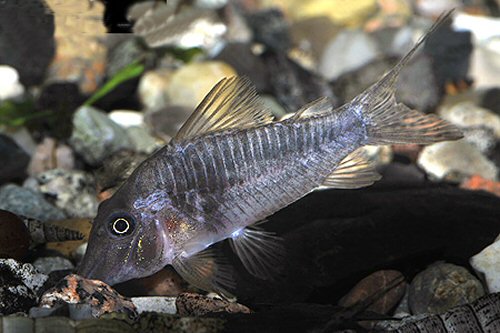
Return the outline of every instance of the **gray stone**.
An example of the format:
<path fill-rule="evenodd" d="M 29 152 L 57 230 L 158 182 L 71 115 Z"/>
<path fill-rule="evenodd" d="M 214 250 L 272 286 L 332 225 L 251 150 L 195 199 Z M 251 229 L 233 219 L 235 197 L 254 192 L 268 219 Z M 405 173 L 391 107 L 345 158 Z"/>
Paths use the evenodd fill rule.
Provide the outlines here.
<path fill-rule="evenodd" d="M 14 184 L 6 184 L 0 188 L 0 209 L 7 210 L 17 214 L 38 219 L 45 222 L 46 221 L 61 220 L 67 217 L 63 211 L 47 202 L 44 198 L 43 195 L 27 188 L 24 188 Z"/>
<path fill-rule="evenodd" d="M 458 141 L 436 143 L 425 147 L 420 154 L 417 162 L 419 166 L 423 168 L 429 176 L 439 179 L 442 179 L 453 173 L 459 173 L 465 176 L 477 174 L 487 179 L 495 180 L 497 176 L 497 167 L 489 160 L 473 145 L 463 139 Z"/>
<path fill-rule="evenodd" d="M 98 164 L 106 157 L 117 151 L 132 146 L 125 130 L 113 121 L 104 113 L 94 108 L 87 106 L 83 106 L 76 111 L 73 117 L 73 124 L 74 126 L 72 135 L 69 141 L 75 151 L 81 155 L 87 163 L 94 165 Z"/>
<path fill-rule="evenodd" d="M 437 262 L 415 276 L 410 286 L 409 293 L 409 306 L 413 314 L 432 313 L 441 313 L 446 311 L 453 307 L 464 304 L 470 303 L 484 295 L 484 290 L 480 282 L 464 268 L 456 265 L 442 262 Z"/>
<path fill-rule="evenodd" d="M 177 310 L 176 305 L 176 297 L 132 297 L 131 299 L 137 309 L 138 313 L 140 313 L 148 311 L 152 311 L 160 313 L 176 314 Z"/>
<path fill-rule="evenodd" d="M 84 218 L 96 216 L 98 206 L 95 181 L 91 175 L 79 170 L 53 169 L 39 174 L 34 178 L 37 182 L 29 181 L 25 182 L 25 186 L 33 189 L 45 195 L 49 201 L 53 202 L 55 206 L 64 211 L 68 217 L 75 218 Z"/>
<path fill-rule="evenodd" d="M 127 133 L 129 137 L 136 152 L 141 152 L 149 154 L 153 152 L 157 149 L 161 147 L 163 144 L 150 135 L 148 130 L 142 126 L 132 126 L 127 129 Z"/>
<path fill-rule="evenodd" d="M 487 288 L 490 293 L 500 292 L 500 234 L 493 243 L 474 256 L 470 260 L 471 265 L 477 273 L 483 276 L 486 283 Z"/>
<path fill-rule="evenodd" d="M 345 30 L 338 34 L 326 47 L 319 64 L 319 72 L 327 79 L 334 79 L 347 72 L 358 68 L 368 63 L 376 58 L 380 54 L 376 42 L 368 35 L 360 30 Z"/>
<path fill-rule="evenodd" d="M 33 262 L 33 266 L 39 271 L 44 274 L 48 274 L 54 271 L 61 270 L 67 270 L 74 269 L 74 266 L 71 261 L 63 257 L 42 257 L 37 259 Z"/>
<path fill-rule="evenodd" d="M 452 106 L 442 108 L 439 112 L 440 117 L 456 125 L 461 128 L 472 128 L 483 127 L 491 129 L 497 139 L 500 139 L 500 116 L 489 110 L 480 107 L 470 102 L 463 102 Z"/>

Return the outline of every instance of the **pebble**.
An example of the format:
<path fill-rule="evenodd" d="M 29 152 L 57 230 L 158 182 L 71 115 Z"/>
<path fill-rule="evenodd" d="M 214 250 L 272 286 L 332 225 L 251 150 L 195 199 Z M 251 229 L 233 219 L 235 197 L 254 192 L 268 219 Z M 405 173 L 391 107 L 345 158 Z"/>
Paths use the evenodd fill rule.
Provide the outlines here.
<path fill-rule="evenodd" d="M 2 156 L 2 162 L 0 165 L 0 184 L 10 181 L 17 180 L 24 178 L 26 173 L 26 168 L 29 162 L 30 158 L 28 154 L 16 144 L 16 142 L 6 135 L 0 134 L 0 156 Z"/>
<path fill-rule="evenodd" d="M 326 16 L 336 24 L 352 26 L 358 26 L 362 24 L 366 18 L 377 11 L 377 0 L 358 0 L 354 2 L 347 0 L 313 0 L 309 1 L 295 1 L 291 2 L 287 10 L 294 20 L 320 16 Z"/>
<path fill-rule="evenodd" d="M 487 156 L 491 153 L 496 145 L 497 139 L 492 129 L 484 126 L 475 127 L 463 128 L 462 132 L 466 141 L 475 146 L 479 151 Z"/>
<path fill-rule="evenodd" d="M 169 96 L 167 90 L 170 85 L 173 71 L 170 69 L 160 68 L 152 71 L 145 72 L 140 79 L 138 88 L 138 92 L 140 100 L 145 109 L 153 111 L 165 108 L 169 102 Z"/>
<path fill-rule="evenodd" d="M 405 294 L 406 288 L 406 284 L 404 281 L 404 277 L 400 272 L 392 270 L 382 270 L 371 274 L 359 282 L 339 301 L 339 305 L 346 308 L 372 300 L 373 302 L 365 309 L 368 311 L 372 311 L 379 314 L 386 314 L 397 305 Z"/>
<path fill-rule="evenodd" d="M 197 316 L 201 316 L 210 313 L 224 312 L 231 313 L 251 313 L 252 311 L 247 307 L 241 304 L 217 298 L 212 298 L 204 295 L 192 293 L 181 293 L 176 299 L 177 314 L 184 317 Z"/>
<path fill-rule="evenodd" d="M 493 293 L 500 292 L 500 234 L 492 244 L 483 249 L 481 252 L 473 256 L 470 260 L 470 264 L 477 273 L 481 276 L 483 276 L 486 283 L 486 286 L 489 293 Z M 500 185 L 499 187 L 499 193 L 500 191 Z"/>
<path fill-rule="evenodd" d="M 33 262 L 33 266 L 39 271 L 44 274 L 49 274 L 54 271 L 63 270 L 71 270 L 75 268 L 71 261 L 63 257 L 56 256 L 54 257 L 44 257 L 38 258 Z"/>
<path fill-rule="evenodd" d="M 393 157 L 393 151 L 391 145 L 384 145 L 378 146 L 366 145 L 361 148 L 364 152 L 369 160 L 377 167 L 387 165 L 392 161 Z"/>
<path fill-rule="evenodd" d="M 117 151 L 130 147 L 131 144 L 126 132 L 123 128 L 114 122 L 104 113 L 92 107 L 87 106 L 83 106 L 76 111 L 73 118 L 73 123 L 74 127 L 72 135 L 69 142 L 77 153 L 81 155 L 86 162 L 92 165 L 97 165 L 106 157 Z"/>
<path fill-rule="evenodd" d="M 42 142 L 38 144 L 34 153 L 31 158 L 28 168 L 28 173 L 30 176 L 34 176 L 38 174 L 49 170 L 58 168 L 61 169 L 70 170 L 75 167 L 75 158 L 72 149 L 66 145 L 58 142 L 54 139 L 49 137 L 45 137 Z"/>
<path fill-rule="evenodd" d="M 30 244 L 30 235 L 28 229 L 21 219 L 17 215 L 5 210 L 0 210 L 0 258 L 12 258 L 16 260 L 23 260 L 28 253 Z"/>
<path fill-rule="evenodd" d="M 282 11 L 276 8 L 271 8 L 258 11 L 247 15 L 247 22 L 253 32 L 255 42 L 264 44 L 267 47 L 275 51 L 281 52 L 285 52 L 289 49 L 291 45 L 289 31 L 289 24 L 285 19 Z"/>
<path fill-rule="evenodd" d="M 372 61 L 378 57 L 380 53 L 377 44 L 373 38 L 361 30 L 343 30 L 334 39 L 327 44 L 318 65 L 318 70 L 323 76 L 329 80 L 333 80 L 345 73 L 356 69 Z"/>
<path fill-rule="evenodd" d="M 500 19 L 476 15 L 471 15 L 461 12 L 457 12 L 453 24 L 456 30 L 467 31 L 474 35 L 474 49 L 472 54 L 469 74 L 474 80 L 474 85 L 475 89 L 486 89 L 500 86 L 500 37 L 497 35 L 500 28 Z"/>
<path fill-rule="evenodd" d="M 176 297 L 132 297 L 131 300 L 136 307 L 139 314 L 143 312 L 150 311 L 161 313 L 175 314 L 177 313 L 176 302 Z"/>
<path fill-rule="evenodd" d="M 40 298 L 39 306 L 43 308 L 52 308 L 61 303 L 84 304 L 90 305 L 92 316 L 97 318 L 104 314 L 113 312 L 124 313 L 131 318 L 136 318 L 138 314 L 135 305 L 127 298 L 117 293 L 113 288 L 101 281 L 97 280 L 89 280 L 75 274 L 70 274 L 63 279 L 55 286 L 45 292 Z"/>
<path fill-rule="evenodd" d="M 4 65 L 0 65 L 0 101 L 10 99 L 16 99 L 20 97 L 24 94 L 24 87 L 20 84 L 19 79 L 19 75 L 16 69 L 10 66 Z"/>
<path fill-rule="evenodd" d="M 444 12 L 454 9 L 462 7 L 462 2 L 457 0 L 417 0 L 415 3 L 417 12 L 422 15 L 430 17 L 437 17 Z"/>
<path fill-rule="evenodd" d="M 47 279 L 47 275 L 39 273 L 31 264 L 23 264 L 13 259 L 0 259 L 0 315 L 6 315 L 18 312 L 27 312 L 29 308 L 35 305 L 37 300 L 36 294 L 40 290 Z"/>
<path fill-rule="evenodd" d="M 418 165 L 424 169 L 427 174 L 437 179 L 442 179 L 451 174 L 457 172 L 465 176 L 470 176 L 476 174 L 480 175 L 486 179 L 495 180 L 497 177 L 497 167 L 490 161 L 474 146 L 462 139 L 458 141 L 437 143 L 424 147 L 417 161 Z"/>
<path fill-rule="evenodd" d="M 43 195 L 30 189 L 13 184 L 7 184 L 0 187 L 0 209 L 4 209 L 19 215 L 35 218 L 44 222 L 64 219 L 66 217 L 63 211 L 49 203 L 44 199 Z"/>
<path fill-rule="evenodd" d="M 37 175 L 35 178 L 36 182 L 29 182 L 25 185 L 46 196 L 47 200 L 51 202 L 57 207 L 64 211 L 69 218 L 88 218 L 96 216 L 97 210 L 97 198 L 95 180 L 91 175 L 83 171 L 79 170 L 52 169 Z"/>
<path fill-rule="evenodd" d="M 489 110 L 478 106 L 471 102 L 464 102 L 448 107 L 443 107 L 438 113 L 440 117 L 456 125 L 461 128 L 480 127 L 490 128 L 494 133 L 496 138 L 500 140 L 500 116 Z"/>
<path fill-rule="evenodd" d="M 194 109 L 215 85 L 218 82 L 223 78 L 237 75 L 236 71 L 230 66 L 222 62 L 216 61 L 207 61 L 205 62 L 193 62 L 186 65 L 173 73 L 170 84 L 167 89 L 169 98 L 171 104 L 176 105 L 185 106 Z"/>
<path fill-rule="evenodd" d="M 464 268 L 456 265 L 442 262 L 437 262 L 415 276 L 410 285 L 409 296 L 409 304 L 412 314 L 430 313 L 434 314 L 444 312 L 453 307 L 464 304 L 470 303 L 484 295 L 484 290 L 480 282 Z"/>

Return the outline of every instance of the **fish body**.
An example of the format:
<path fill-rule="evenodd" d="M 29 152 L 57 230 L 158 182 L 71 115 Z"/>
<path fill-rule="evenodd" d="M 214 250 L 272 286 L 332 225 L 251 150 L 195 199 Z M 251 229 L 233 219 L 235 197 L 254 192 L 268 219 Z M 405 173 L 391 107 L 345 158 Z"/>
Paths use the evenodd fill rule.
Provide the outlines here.
<path fill-rule="evenodd" d="M 283 247 L 276 236 L 261 229 L 255 224 L 319 187 L 340 188 L 356 188 L 371 185 L 380 177 L 358 149 L 367 144 L 410 143 L 427 143 L 460 138 L 461 134 L 456 128 L 434 116 L 422 114 L 396 102 L 394 95 L 395 83 L 400 70 L 423 41 L 423 39 L 385 77 L 343 107 L 334 109 L 327 99 L 320 99 L 305 106 L 288 119 L 274 122 L 270 113 L 261 103 L 253 88 L 247 80 L 234 77 L 220 81 L 201 103 L 173 141 L 143 162 L 113 196 L 101 204 L 91 232 L 88 249 L 79 271 L 84 276 L 100 279 L 111 284 L 152 274 L 170 263 L 187 280 L 202 289 L 225 293 L 233 284 L 228 268 L 208 247 L 213 244 L 230 238 L 234 250 L 250 273 L 261 278 L 270 278 L 275 272 L 283 254 Z"/>

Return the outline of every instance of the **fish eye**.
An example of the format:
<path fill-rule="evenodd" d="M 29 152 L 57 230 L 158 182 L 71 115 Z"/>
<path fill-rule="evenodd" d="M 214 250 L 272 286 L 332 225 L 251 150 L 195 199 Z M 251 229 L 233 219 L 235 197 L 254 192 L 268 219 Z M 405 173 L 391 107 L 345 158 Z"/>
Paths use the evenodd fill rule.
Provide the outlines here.
<path fill-rule="evenodd" d="M 134 232 L 135 226 L 135 219 L 129 214 L 114 214 L 110 217 L 109 224 L 109 228 L 111 233 L 116 236 L 124 236 L 129 235 Z"/>

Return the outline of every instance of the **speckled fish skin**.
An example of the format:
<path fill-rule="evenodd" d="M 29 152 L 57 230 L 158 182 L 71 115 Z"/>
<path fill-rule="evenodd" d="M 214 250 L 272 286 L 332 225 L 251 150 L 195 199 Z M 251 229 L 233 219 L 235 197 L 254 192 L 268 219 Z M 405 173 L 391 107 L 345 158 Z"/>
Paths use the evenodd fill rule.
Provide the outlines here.
<path fill-rule="evenodd" d="M 181 136 L 144 161 L 113 196 L 101 204 L 94 222 L 86 255 L 79 269 L 79 274 L 112 284 L 153 274 L 166 265 L 173 264 L 183 277 L 204 289 L 211 289 L 215 282 L 201 283 L 199 275 L 209 275 L 207 267 L 199 270 L 181 265 L 213 244 L 228 238 L 238 239 L 241 230 L 267 217 L 321 186 L 338 187 L 345 185 L 345 172 L 329 180 L 332 174 L 342 169 L 340 164 L 361 146 L 368 144 L 405 143 L 427 143 L 461 138 L 461 134 L 457 129 L 434 116 L 424 115 L 396 102 L 394 98 L 394 88 L 398 73 L 422 41 L 383 78 L 348 104 L 334 110 L 327 100 L 319 100 L 304 107 L 293 117 L 279 121 L 262 121 L 255 126 L 231 127 L 185 137 Z M 238 254 L 247 268 L 252 271 L 252 254 L 269 244 L 265 242 L 248 242 L 254 248 L 240 247 Z M 347 184 L 353 188 L 367 186 L 379 178 L 368 172 L 368 180 L 356 183 L 360 174 L 349 169 Z M 207 98 L 211 102 L 209 97 L 220 98 L 218 89 L 235 86 L 247 88 L 245 83 L 234 78 L 221 81 Z M 126 232 L 121 235 L 114 235 L 109 226 L 124 217 L 131 225 L 117 225 Z M 239 89 L 230 97 L 236 101 L 245 89 Z"/>

